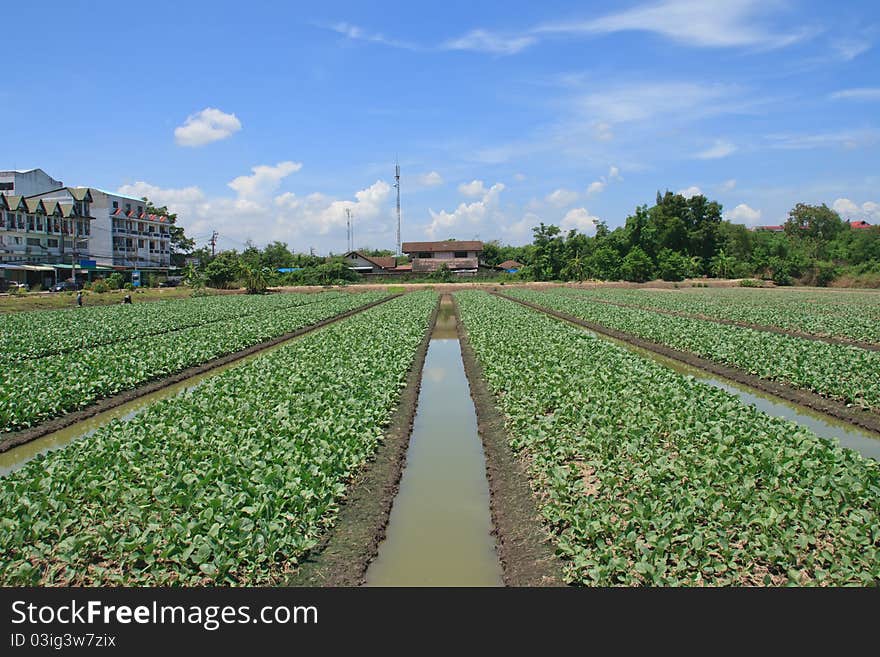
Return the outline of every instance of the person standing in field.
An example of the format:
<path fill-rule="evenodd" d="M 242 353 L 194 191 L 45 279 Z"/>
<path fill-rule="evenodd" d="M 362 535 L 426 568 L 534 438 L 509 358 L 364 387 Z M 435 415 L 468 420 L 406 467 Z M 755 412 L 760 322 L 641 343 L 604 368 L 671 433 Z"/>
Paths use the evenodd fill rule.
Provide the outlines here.
<path fill-rule="evenodd" d="M 76 302 L 78 307 L 82 307 L 83 303 L 83 295 L 82 291 L 78 291 L 77 294 L 76 298 Z"/>

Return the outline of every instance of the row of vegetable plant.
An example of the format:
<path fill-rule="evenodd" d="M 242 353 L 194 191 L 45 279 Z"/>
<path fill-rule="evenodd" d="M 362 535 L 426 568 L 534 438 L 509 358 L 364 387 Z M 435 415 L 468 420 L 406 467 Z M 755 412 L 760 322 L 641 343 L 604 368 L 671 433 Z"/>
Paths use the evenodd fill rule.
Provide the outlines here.
<path fill-rule="evenodd" d="M 38 457 L 0 481 L 0 504 L 9 511 L 0 522 L 0 584 L 7 585 L 261 585 L 282 583 L 331 524 L 353 474 L 377 450 L 438 297 L 430 291 L 400 297 L 315 332 L 241 366 L 226 370 L 186 393 L 154 404 L 127 421 L 116 421 L 61 450 Z"/>
<path fill-rule="evenodd" d="M 101 399 L 271 339 L 378 300 L 387 295 L 379 291 L 357 294 L 343 294 L 331 296 L 314 303 L 290 307 L 281 307 L 274 310 L 188 328 L 157 336 L 148 336 L 131 342 L 110 344 L 33 360 L 9 363 L 0 369 L 0 425 L 2 433 L 25 428 L 71 411 L 83 408 Z"/>
<path fill-rule="evenodd" d="M 55 355 L 113 343 L 126 342 L 179 330 L 237 318 L 292 308 L 339 296 L 345 293 L 331 291 L 316 294 L 224 295 L 134 304 L 124 304 L 8 314 L 3 317 L 4 330 L 0 334 L 0 362 L 5 363 Z"/>
<path fill-rule="evenodd" d="M 793 423 L 766 415 L 725 392 L 676 373 L 573 326 L 484 292 L 466 291 L 455 294 L 467 334 L 506 422 L 511 446 L 527 460 L 547 528 L 565 562 L 568 581 L 586 585 L 749 585 L 876 584 L 880 578 L 880 465 L 818 437 Z"/>
<path fill-rule="evenodd" d="M 874 411 L 880 410 L 880 353 L 849 345 L 831 344 L 737 326 L 721 325 L 710 321 L 662 314 L 648 310 L 616 306 L 592 301 L 556 291 L 546 292 L 518 289 L 507 293 L 512 297 L 530 302 L 682 351 L 689 352 L 718 363 L 738 368 L 758 377 L 779 382 Z"/>
<path fill-rule="evenodd" d="M 835 337 L 869 343 L 880 343 L 880 294 L 827 292 L 813 293 L 798 291 L 777 291 L 733 288 L 729 289 L 719 288 L 671 291 L 642 289 L 638 290 L 600 288 L 585 290 L 566 290 L 571 295 L 633 305 L 648 309 L 666 310 L 789 330 L 825 337 Z"/>

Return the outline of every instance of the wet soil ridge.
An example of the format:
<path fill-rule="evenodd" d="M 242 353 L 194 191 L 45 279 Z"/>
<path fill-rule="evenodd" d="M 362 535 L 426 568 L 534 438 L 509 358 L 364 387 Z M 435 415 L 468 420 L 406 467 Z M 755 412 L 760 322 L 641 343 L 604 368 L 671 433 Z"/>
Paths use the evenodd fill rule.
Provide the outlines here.
<path fill-rule="evenodd" d="M 624 303 L 590 297 L 589 302 L 603 303 L 609 305 L 645 311 L 655 312 L 655 313 L 712 322 L 725 325 L 735 326 L 809 340 L 839 345 L 856 347 L 871 351 L 880 351 L 880 344 L 870 343 L 838 337 L 817 335 L 789 329 L 734 320 L 713 317 L 697 313 L 690 313 Z"/>
<path fill-rule="evenodd" d="M 494 397 L 489 389 L 461 321 L 458 306 L 453 297 L 453 304 L 464 367 L 477 415 L 478 429 L 484 448 L 490 496 L 490 511 L 505 585 L 519 587 L 564 586 L 562 563 L 556 555 L 549 535 L 544 529 L 534 494 L 530 488 L 527 464 L 513 453 L 504 426 L 504 418 L 496 408 Z"/>
<path fill-rule="evenodd" d="M 497 296 L 573 324 L 703 370 L 719 376 L 767 393 L 796 404 L 807 407 L 873 432 L 880 434 L 880 417 L 867 411 L 849 407 L 845 404 L 808 391 L 795 389 L 786 385 L 753 376 L 742 370 L 719 364 L 688 352 L 684 352 L 591 322 L 526 301 L 521 300 L 496 292 L 491 292 Z"/>
<path fill-rule="evenodd" d="M 407 375 L 406 384 L 382 442 L 372 459 L 365 465 L 350 485 L 335 522 L 322 541 L 304 560 L 289 582 L 289 586 L 316 586 L 331 587 L 358 586 L 364 583 L 368 566 L 378 553 L 379 544 L 384 540 L 393 502 L 397 494 L 404 467 L 417 407 L 424 364 L 439 310 L 439 300 L 430 318 L 428 327 Z"/>
<path fill-rule="evenodd" d="M 58 417 L 29 428 L 6 434 L 0 441 L 0 453 L 5 452 L 14 447 L 27 443 L 144 396 L 151 394 L 192 377 L 204 374 L 214 369 L 228 364 L 342 320 L 400 296 L 395 294 L 344 312 L 269 340 L 186 369 L 164 378 L 155 380 L 138 387 L 98 401 L 85 408 Z"/>

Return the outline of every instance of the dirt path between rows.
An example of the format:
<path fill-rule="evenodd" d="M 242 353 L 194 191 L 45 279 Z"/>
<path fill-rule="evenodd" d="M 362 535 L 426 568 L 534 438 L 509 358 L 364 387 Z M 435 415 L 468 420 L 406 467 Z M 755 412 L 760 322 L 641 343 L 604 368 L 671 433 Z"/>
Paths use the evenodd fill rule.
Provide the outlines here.
<path fill-rule="evenodd" d="M 504 418 L 495 405 L 495 399 L 488 387 L 482 369 L 469 342 L 466 330 L 462 324 L 457 304 L 453 301 L 464 367 L 476 411 L 479 434 L 483 443 L 490 494 L 490 511 L 505 585 L 519 587 L 564 586 L 562 562 L 556 555 L 550 537 L 544 528 L 535 496 L 529 485 L 528 464 L 512 452 L 504 425 Z"/>
<path fill-rule="evenodd" d="M 760 325 L 752 323 L 713 317 L 700 314 L 646 307 L 590 297 L 574 297 L 576 298 L 619 307 L 640 310 L 689 319 L 707 321 L 719 324 L 747 328 L 759 331 L 831 344 L 855 347 L 872 351 L 880 351 L 880 344 L 869 343 L 837 337 L 816 335 L 767 325 Z"/>
<path fill-rule="evenodd" d="M 439 301 L 431 316 L 428 328 L 415 356 L 406 378 L 406 384 L 381 444 L 373 457 L 361 470 L 349 485 L 348 490 L 332 529 L 328 531 L 323 540 L 304 560 L 288 582 L 289 586 L 312 586 L 333 587 L 356 586 L 363 584 L 368 566 L 378 553 L 379 546 L 384 538 L 393 503 L 398 491 L 416 412 L 424 363 L 439 309 Z"/>
<path fill-rule="evenodd" d="M 67 427 L 136 399 L 158 391 L 192 377 L 204 374 L 216 368 L 223 366 L 339 321 L 400 296 L 395 294 L 309 325 L 272 339 L 183 370 L 164 378 L 155 380 L 133 389 L 99 400 L 85 408 L 52 419 L 30 428 L 8 433 L 0 439 L 0 453 Z"/>
<path fill-rule="evenodd" d="M 499 297 L 568 322 L 678 361 L 791 402 L 810 408 L 876 433 L 880 434 L 880 416 L 871 412 L 849 407 L 845 403 L 824 397 L 815 393 L 790 387 L 784 384 L 760 378 L 733 367 L 722 365 L 688 352 L 683 352 L 633 335 L 591 322 L 529 302 L 513 298 L 500 293 L 492 293 Z"/>

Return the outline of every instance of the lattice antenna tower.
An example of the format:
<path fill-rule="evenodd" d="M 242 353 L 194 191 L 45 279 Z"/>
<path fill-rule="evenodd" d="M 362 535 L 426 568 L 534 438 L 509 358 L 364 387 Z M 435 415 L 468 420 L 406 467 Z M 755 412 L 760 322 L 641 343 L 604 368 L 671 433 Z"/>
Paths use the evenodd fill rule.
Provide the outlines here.
<path fill-rule="evenodd" d="M 394 186 L 397 191 L 396 209 L 397 213 L 396 251 L 396 255 L 402 255 L 401 248 L 402 248 L 401 241 L 401 216 L 400 193 L 400 166 L 398 161 L 396 159 L 395 170 L 395 182 Z"/>

